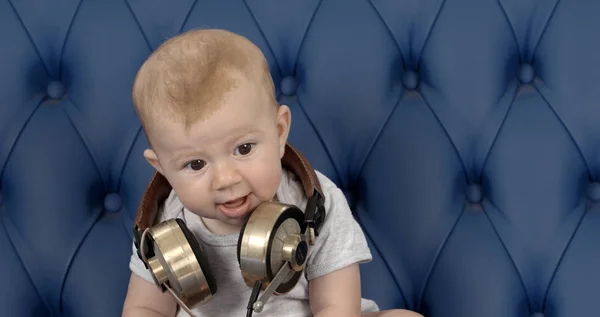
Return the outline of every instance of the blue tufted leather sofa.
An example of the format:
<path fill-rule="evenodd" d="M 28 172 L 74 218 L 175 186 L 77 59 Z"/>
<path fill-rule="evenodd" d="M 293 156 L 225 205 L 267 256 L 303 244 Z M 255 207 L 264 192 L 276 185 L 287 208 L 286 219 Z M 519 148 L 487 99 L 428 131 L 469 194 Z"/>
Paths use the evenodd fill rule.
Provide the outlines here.
<path fill-rule="evenodd" d="M 250 38 L 263 50 L 269 62 L 280 102 L 290 105 L 293 112 L 291 140 L 318 168 L 343 188 L 372 248 L 374 261 L 361 267 L 363 295 L 377 300 L 381 308 L 407 308 L 432 317 L 552 317 L 597 316 L 600 287 L 600 73 L 599 1 L 453 0 L 246 0 L 231 1 L 157 0 L 90 0 L 84 1 L 0 0 L 0 316 L 119 316 L 127 289 L 133 220 L 138 202 L 153 171 L 141 155 L 147 144 L 132 106 L 130 94 L 134 74 L 148 54 L 167 38 L 190 28 L 215 27 L 229 29 Z"/>

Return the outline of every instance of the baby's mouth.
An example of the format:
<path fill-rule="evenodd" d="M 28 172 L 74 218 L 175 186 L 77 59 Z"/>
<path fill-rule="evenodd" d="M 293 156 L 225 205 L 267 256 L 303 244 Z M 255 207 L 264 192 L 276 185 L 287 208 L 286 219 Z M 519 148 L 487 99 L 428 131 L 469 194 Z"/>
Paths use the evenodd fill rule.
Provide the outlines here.
<path fill-rule="evenodd" d="M 235 208 L 241 206 L 245 201 L 247 196 L 246 196 L 233 200 L 229 201 L 223 204 L 222 205 L 227 208 Z"/>
<path fill-rule="evenodd" d="M 244 216 L 248 212 L 250 203 L 249 195 L 247 195 L 242 197 L 225 202 L 217 205 L 217 209 L 219 209 L 226 217 L 231 218 L 238 218 Z"/>

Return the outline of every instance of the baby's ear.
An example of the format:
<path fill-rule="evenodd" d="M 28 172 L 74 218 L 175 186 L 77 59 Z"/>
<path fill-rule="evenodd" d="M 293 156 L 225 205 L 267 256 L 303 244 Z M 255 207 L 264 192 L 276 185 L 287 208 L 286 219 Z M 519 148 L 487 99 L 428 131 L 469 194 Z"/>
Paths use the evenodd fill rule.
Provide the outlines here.
<path fill-rule="evenodd" d="M 288 106 L 284 105 L 279 105 L 277 112 L 277 129 L 279 138 L 280 152 L 280 158 L 284 156 L 285 150 L 285 146 L 287 142 L 288 137 L 291 125 L 291 112 Z"/>
<path fill-rule="evenodd" d="M 155 168 L 155 170 L 164 175 L 159 161 L 157 156 L 155 152 L 151 149 L 146 149 L 143 153 L 144 156 L 150 165 Z"/>

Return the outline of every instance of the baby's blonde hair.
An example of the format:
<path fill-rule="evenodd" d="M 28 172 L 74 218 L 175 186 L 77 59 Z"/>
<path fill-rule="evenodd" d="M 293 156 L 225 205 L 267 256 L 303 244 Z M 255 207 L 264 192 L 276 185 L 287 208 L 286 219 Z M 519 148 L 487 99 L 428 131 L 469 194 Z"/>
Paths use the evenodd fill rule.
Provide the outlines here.
<path fill-rule="evenodd" d="M 135 77 L 132 93 L 133 103 L 146 134 L 158 120 L 167 120 L 184 123 L 186 130 L 194 123 L 206 117 L 218 109 L 225 94 L 235 88 L 241 80 L 248 80 L 265 89 L 269 101 L 276 105 L 274 86 L 266 59 L 259 48 L 246 38 L 225 30 L 213 29 L 190 30 L 170 39 L 158 47 L 142 65 Z"/>

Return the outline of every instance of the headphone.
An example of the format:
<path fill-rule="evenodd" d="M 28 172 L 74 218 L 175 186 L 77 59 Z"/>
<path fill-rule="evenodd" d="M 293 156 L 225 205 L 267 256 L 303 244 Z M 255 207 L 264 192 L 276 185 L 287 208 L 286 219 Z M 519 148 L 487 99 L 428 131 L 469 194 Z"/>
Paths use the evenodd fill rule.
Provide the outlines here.
<path fill-rule="evenodd" d="M 248 304 L 248 317 L 253 311 L 261 312 L 270 296 L 284 294 L 293 289 L 302 275 L 310 252 L 310 247 L 314 244 L 325 219 L 324 196 L 318 179 L 314 170 L 299 151 L 287 143 L 284 155 L 281 160 L 282 166 L 299 177 L 308 200 L 304 213 L 297 206 L 276 202 L 263 202 L 253 211 L 241 229 L 237 245 L 237 258 L 246 286 L 254 288 Z M 190 316 L 194 316 L 189 307 L 206 302 L 217 292 L 217 285 L 201 246 L 181 219 L 171 219 L 155 224 L 160 204 L 168 197 L 172 188 L 165 177 L 155 172 L 143 195 L 136 215 L 134 227 L 134 242 L 138 256 L 150 272 L 156 285 L 163 293 L 169 291 L 176 301 Z M 264 293 L 258 298 L 261 289 Z"/>

